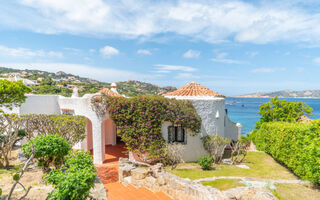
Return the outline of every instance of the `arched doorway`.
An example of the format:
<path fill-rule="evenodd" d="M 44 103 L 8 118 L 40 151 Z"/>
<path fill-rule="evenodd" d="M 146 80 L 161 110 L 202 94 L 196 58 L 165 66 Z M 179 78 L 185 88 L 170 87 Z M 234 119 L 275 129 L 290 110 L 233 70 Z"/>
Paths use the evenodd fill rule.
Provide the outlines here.
<path fill-rule="evenodd" d="M 104 141 L 105 145 L 115 145 L 117 144 L 116 137 L 116 126 L 114 122 L 110 119 L 107 119 L 102 122 L 101 132 L 102 130 L 102 137 Z"/>

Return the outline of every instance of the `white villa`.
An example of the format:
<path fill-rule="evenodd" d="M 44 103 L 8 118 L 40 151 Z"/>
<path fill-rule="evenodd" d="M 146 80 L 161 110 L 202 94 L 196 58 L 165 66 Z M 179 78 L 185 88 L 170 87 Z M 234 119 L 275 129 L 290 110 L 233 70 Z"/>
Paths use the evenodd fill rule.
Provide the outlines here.
<path fill-rule="evenodd" d="M 72 97 L 65 97 L 58 95 L 27 95 L 27 100 L 18 108 L 11 110 L 5 110 L 8 112 L 20 114 L 66 114 L 81 115 L 87 117 L 87 137 L 80 143 L 75 145 L 74 148 L 78 149 L 93 150 L 94 164 L 102 164 L 105 158 L 106 145 L 117 145 L 116 126 L 108 114 L 103 118 L 98 117 L 91 105 L 92 98 L 103 93 L 108 96 L 121 96 L 116 89 L 116 84 L 112 84 L 111 90 L 105 88 L 101 90 L 96 94 L 86 94 L 82 97 L 77 97 L 77 92 L 75 89 Z M 212 91 L 197 83 L 193 82 L 173 92 L 163 95 L 167 98 L 174 98 L 182 100 L 190 100 L 196 109 L 202 120 L 201 132 L 195 136 L 191 136 L 181 127 L 174 127 L 168 122 L 164 122 L 162 126 L 162 137 L 168 142 L 182 142 L 185 146 L 184 161 L 196 161 L 201 155 L 206 154 L 202 144 L 201 137 L 208 135 L 218 135 L 229 138 L 231 140 L 236 140 L 240 137 L 241 131 L 241 125 L 233 122 L 229 120 L 225 106 L 225 96 Z"/>

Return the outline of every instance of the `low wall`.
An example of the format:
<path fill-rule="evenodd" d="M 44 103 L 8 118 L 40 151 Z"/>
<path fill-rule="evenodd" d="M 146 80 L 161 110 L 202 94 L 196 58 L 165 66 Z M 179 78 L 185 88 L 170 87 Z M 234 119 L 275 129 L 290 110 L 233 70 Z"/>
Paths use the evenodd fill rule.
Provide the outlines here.
<path fill-rule="evenodd" d="M 175 199 L 186 200 L 235 200 L 246 199 L 269 200 L 276 200 L 277 198 L 273 196 L 271 192 L 266 190 L 255 188 L 235 188 L 222 192 L 219 190 L 209 186 L 204 186 L 201 184 L 192 181 L 188 179 L 184 179 L 169 173 L 164 170 L 163 166 L 159 163 L 155 165 L 148 168 L 146 167 L 140 167 L 135 163 L 131 162 L 126 158 L 119 158 L 119 182 L 125 185 L 132 185 L 136 187 L 145 187 L 154 192 L 163 192 Z"/>

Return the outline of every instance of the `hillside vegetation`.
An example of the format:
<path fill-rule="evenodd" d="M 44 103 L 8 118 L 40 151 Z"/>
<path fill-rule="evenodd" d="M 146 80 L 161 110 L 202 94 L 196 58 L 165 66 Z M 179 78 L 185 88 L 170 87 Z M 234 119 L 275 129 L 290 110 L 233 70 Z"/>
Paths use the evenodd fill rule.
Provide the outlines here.
<path fill-rule="evenodd" d="M 18 78 L 18 80 L 26 80 L 31 83 L 32 93 L 35 94 L 57 94 L 65 96 L 72 96 L 72 88 L 76 86 L 81 89 L 79 91 L 79 97 L 87 93 L 94 93 L 98 92 L 101 88 L 110 88 L 112 83 L 98 81 L 93 79 L 87 78 L 82 77 L 60 71 L 55 73 L 37 70 L 22 70 L 0 67 L 0 78 L 5 79 L 14 80 Z M 132 80 L 128 80 L 130 81 L 117 82 L 117 89 L 120 94 L 130 97 L 136 96 L 142 94 L 146 94 L 159 95 L 167 93 L 176 90 L 176 88 L 170 86 L 164 87 L 160 87 L 156 85 L 148 83 Z"/>
<path fill-rule="evenodd" d="M 280 90 L 282 91 L 268 92 L 261 92 L 249 94 L 237 96 L 240 97 L 250 97 L 265 98 L 269 98 L 276 97 L 276 96 L 280 98 L 320 98 L 320 90 L 304 90 L 300 91 L 286 90 Z"/>

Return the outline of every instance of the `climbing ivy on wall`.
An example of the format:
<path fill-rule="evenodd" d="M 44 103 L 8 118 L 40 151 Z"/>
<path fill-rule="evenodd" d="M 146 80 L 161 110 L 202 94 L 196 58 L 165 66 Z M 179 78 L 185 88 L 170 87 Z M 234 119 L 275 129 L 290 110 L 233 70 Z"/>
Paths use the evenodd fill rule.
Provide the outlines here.
<path fill-rule="evenodd" d="M 128 150 L 138 153 L 143 153 L 148 152 L 150 157 L 157 157 L 161 155 L 164 144 L 164 140 L 161 135 L 161 126 L 163 122 L 168 121 L 175 125 L 180 125 L 190 130 L 186 133 L 195 134 L 199 133 L 201 126 L 201 119 L 190 101 L 171 99 L 159 96 L 139 96 L 132 98 L 124 98 L 100 96 L 97 98 L 93 98 L 93 108 L 100 117 L 104 116 L 108 110 L 112 119 L 117 126 L 117 134 L 120 136 L 127 146 Z"/>

